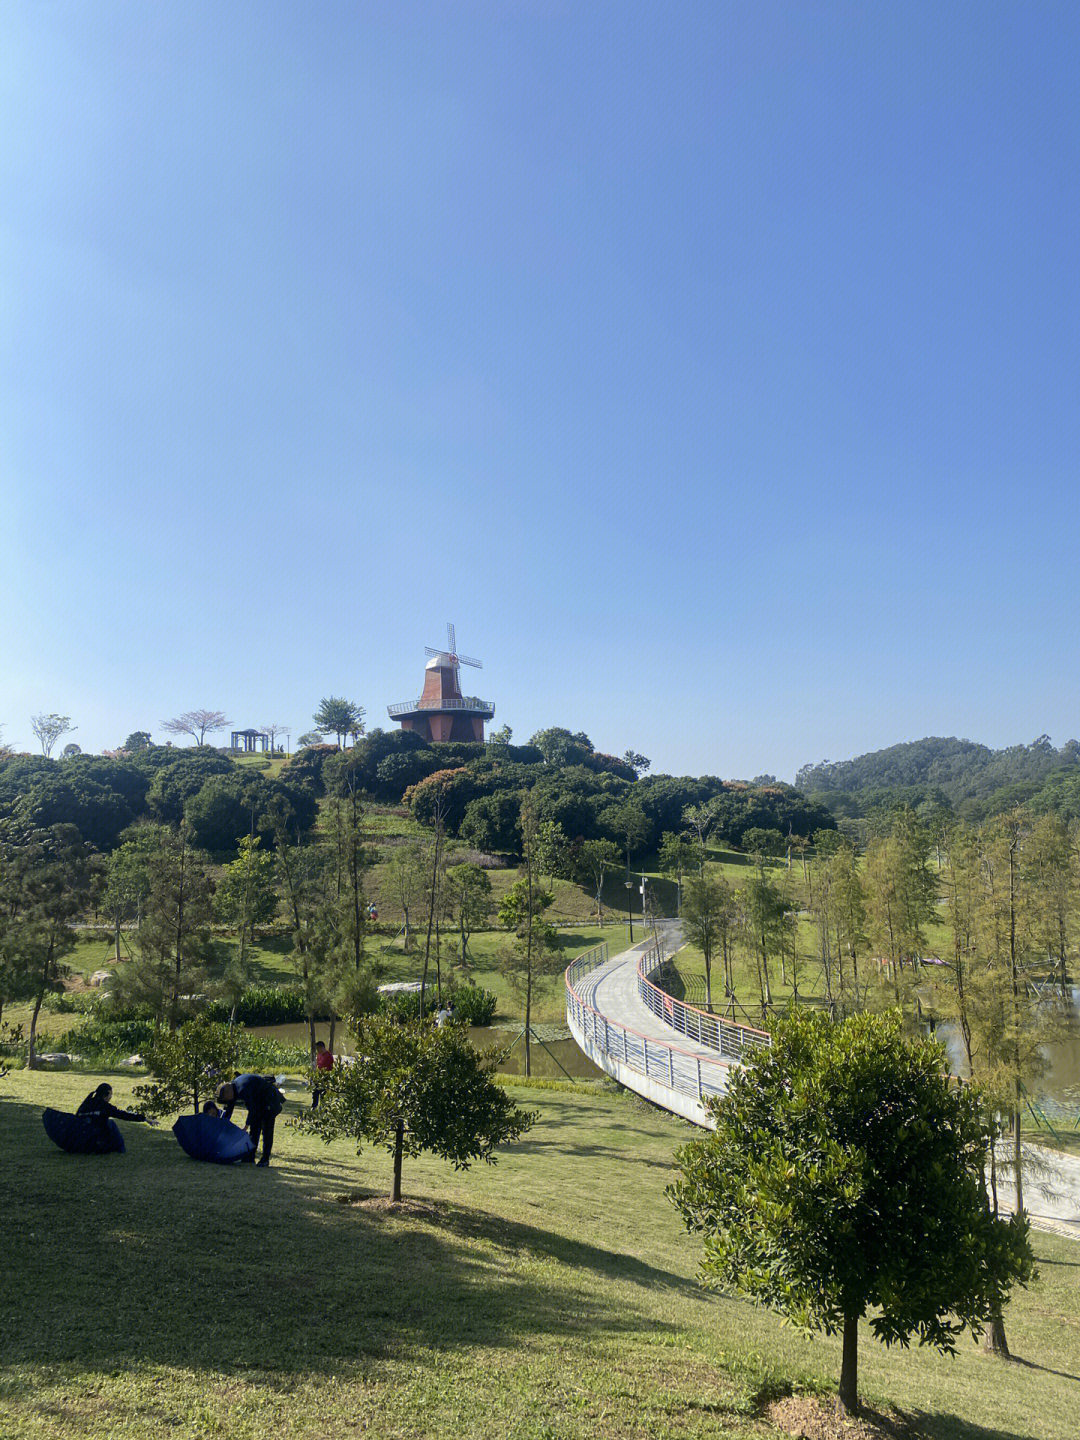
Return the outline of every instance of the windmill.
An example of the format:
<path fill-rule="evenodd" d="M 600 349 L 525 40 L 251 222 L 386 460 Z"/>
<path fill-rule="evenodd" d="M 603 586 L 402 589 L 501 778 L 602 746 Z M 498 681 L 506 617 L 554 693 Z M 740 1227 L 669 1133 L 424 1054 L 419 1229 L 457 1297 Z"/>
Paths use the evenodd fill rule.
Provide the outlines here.
<path fill-rule="evenodd" d="M 425 647 L 425 653 L 428 657 L 440 660 L 441 663 L 456 666 L 464 664 L 478 668 L 482 668 L 482 662 L 477 659 L 459 654 L 456 648 L 456 633 L 455 626 L 448 622 L 447 627 L 448 648 L 444 652 L 430 647 Z"/>
<path fill-rule="evenodd" d="M 427 659 L 423 692 L 417 701 L 388 706 L 388 715 L 405 730 L 415 731 L 431 744 L 452 741 L 484 742 L 484 723 L 494 717 L 494 705 L 490 702 L 462 695 L 459 680 L 459 665 L 483 668 L 480 660 L 457 653 L 455 626 L 447 623 L 447 649 L 424 648 Z"/>

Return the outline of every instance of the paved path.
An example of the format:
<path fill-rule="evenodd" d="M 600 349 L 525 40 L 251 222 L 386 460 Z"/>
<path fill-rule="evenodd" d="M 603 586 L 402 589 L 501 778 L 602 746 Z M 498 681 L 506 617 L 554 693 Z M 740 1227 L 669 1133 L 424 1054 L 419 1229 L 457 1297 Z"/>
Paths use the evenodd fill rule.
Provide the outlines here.
<path fill-rule="evenodd" d="M 1023 1143 L 1023 1174 L 1025 1207 L 1033 1226 L 1080 1240 L 1080 1158 L 1052 1150 L 1039 1144 Z M 998 1204 L 1003 1211 L 1011 1212 L 1015 1207 L 1015 1187 L 1007 1171 L 998 1171 Z M 1004 1139 L 998 1147 L 999 1164 L 1004 1167 L 1012 1163 L 1012 1142 Z"/>
<path fill-rule="evenodd" d="M 624 1085 L 669 1110 L 704 1126 L 711 1123 L 702 1103 L 704 1097 L 725 1092 L 730 1063 L 720 1058 L 717 1051 L 677 1032 L 650 1011 L 637 994 L 637 966 L 645 950 L 652 944 L 651 932 L 644 941 L 611 958 L 576 982 L 575 992 L 589 1013 L 577 1017 L 568 1009 L 568 1024 L 577 1042 L 593 1061 Z M 674 922 L 661 923 L 658 927 L 668 954 L 682 943 L 678 927 Z"/>

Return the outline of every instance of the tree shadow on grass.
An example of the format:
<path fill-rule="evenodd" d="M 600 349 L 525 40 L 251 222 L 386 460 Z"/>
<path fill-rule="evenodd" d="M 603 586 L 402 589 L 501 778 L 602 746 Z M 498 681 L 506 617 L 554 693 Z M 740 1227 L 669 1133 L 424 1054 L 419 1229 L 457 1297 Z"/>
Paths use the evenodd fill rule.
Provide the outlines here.
<path fill-rule="evenodd" d="M 895 1419 L 867 1409 L 866 1414 L 881 1426 L 883 1433 L 899 1440 L 911 1440 L 914 1436 L 922 1440 L 1033 1440 L 1034 1432 L 1025 1433 L 994 1427 L 987 1427 L 952 1414 L 897 1408 Z"/>
<path fill-rule="evenodd" d="M 181 1152 L 169 1130 L 126 1125 L 126 1156 L 69 1156 L 51 1144 L 40 1125 L 41 1106 L 0 1099 L 0 1214 L 5 1215 L 5 1276 L 0 1315 L 4 1364 L 108 1370 L 148 1363 L 227 1373 L 255 1368 L 291 1373 L 336 1373 L 354 1364 L 400 1357 L 416 1350 L 514 1346 L 537 1336 L 657 1333 L 658 1319 L 626 1287 L 676 1287 L 699 1293 L 685 1278 L 570 1238 L 458 1205 L 431 1201 L 431 1217 L 332 1202 L 332 1186 L 357 1180 L 356 1170 L 332 1155 L 312 1161 L 283 1155 L 270 1167 L 198 1165 Z M 28 1306 L 33 1323 L 20 1322 L 18 1307 Z"/>

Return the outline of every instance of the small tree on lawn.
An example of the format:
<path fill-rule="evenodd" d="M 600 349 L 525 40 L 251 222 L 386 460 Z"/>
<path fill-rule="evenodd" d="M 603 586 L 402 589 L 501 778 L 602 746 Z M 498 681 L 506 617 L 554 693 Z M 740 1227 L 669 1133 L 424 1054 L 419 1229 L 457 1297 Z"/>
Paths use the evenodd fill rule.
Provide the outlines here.
<path fill-rule="evenodd" d="M 733 919 L 733 896 L 729 885 L 720 875 L 704 874 L 687 880 L 682 908 L 683 931 L 685 939 L 702 951 L 705 969 L 705 1008 L 712 1010 L 711 973 L 713 960 L 718 950 L 726 955 L 727 941 Z"/>
<path fill-rule="evenodd" d="M 228 962 L 223 979 L 224 989 L 232 1007 L 231 1024 L 241 996 L 251 979 L 249 951 L 254 941 L 256 928 L 269 922 L 275 914 L 278 903 L 275 881 L 275 861 L 271 854 L 260 850 L 260 836 L 246 836 L 239 839 L 237 859 L 224 867 L 214 897 L 214 917 L 229 927 L 236 936 L 236 947 Z"/>
<path fill-rule="evenodd" d="M 884 1344 L 918 1342 L 952 1353 L 959 1332 L 979 1334 L 1005 1301 L 1014 1281 L 1026 1282 L 1034 1272 L 1026 1218 L 999 1220 L 990 1212 L 983 1167 L 996 1134 L 972 1088 L 957 1086 L 945 1072 L 945 1048 L 933 1041 L 903 1039 L 899 1013 L 856 1014 L 836 1024 L 820 1013 L 795 1013 L 777 1023 L 772 1046 L 733 1072 L 727 1096 L 708 1102 L 717 1130 L 677 1152 L 681 1176 L 668 1190 L 689 1229 L 704 1234 L 706 1283 L 751 1294 L 805 1330 L 844 1335 L 839 1397 L 842 1410 L 858 1413 L 857 1342 L 859 1319 L 871 1309 L 870 1328 Z"/>
<path fill-rule="evenodd" d="M 182 1111 L 190 1099 L 194 1113 L 199 1114 L 200 1097 L 212 1096 L 217 1086 L 235 1072 L 239 1051 L 239 1035 L 234 1029 L 201 1016 L 186 1022 L 173 1031 L 160 1031 L 149 1047 L 144 1057 L 154 1081 L 136 1088 L 134 1094 L 149 1114 L 159 1116 Z"/>
<path fill-rule="evenodd" d="M 428 1151 L 450 1162 L 457 1169 L 467 1169 L 474 1161 L 495 1162 L 494 1147 L 516 1139 L 534 1123 L 535 1115 L 519 1109 L 492 1076 L 499 1050 L 476 1051 L 459 1026 L 437 1026 L 425 1019 L 402 1023 L 381 1017 L 367 1017 L 354 1022 L 357 1062 L 320 1074 L 323 1098 L 306 1123 L 326 1141 L 346 1135 L 356 1140 L 358 1153 L 363 1141 L 382 1146 L 393 1156 L 392 1201 L 401 1201 L 402 1160 Z"/>

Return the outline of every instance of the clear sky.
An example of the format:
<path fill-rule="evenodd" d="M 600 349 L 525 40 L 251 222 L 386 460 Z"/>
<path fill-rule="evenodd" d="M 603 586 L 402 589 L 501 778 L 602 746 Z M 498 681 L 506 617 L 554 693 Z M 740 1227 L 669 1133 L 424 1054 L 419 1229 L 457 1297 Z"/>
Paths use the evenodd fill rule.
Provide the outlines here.
<path fill-rule="evenodd" d="M 1073 1 L 883 4 L 805 0 L 474 0 L 211 3 L 11 0 L 0 13 L 0 719 L 7 741 L 31 749 L 30 714 L 70 713 L 84 749 L 102 749 L 187 708 L 221 708 L 240 727 L 280 721 L 301 733 L 322 695 L 346 695 L 386 726 L 385 705 L 420 693 L 424 644 L 442 644 L 447 619 L 484 670 L 463 672 L 521 740 L 548 724 L 586 730 L 600 750 L 643 750 L 659 770 L 752 777 L 936 733 L 1000 744 L 1080 733 L 1076 653 L 1080 304 L 1080 7 Z"/>

